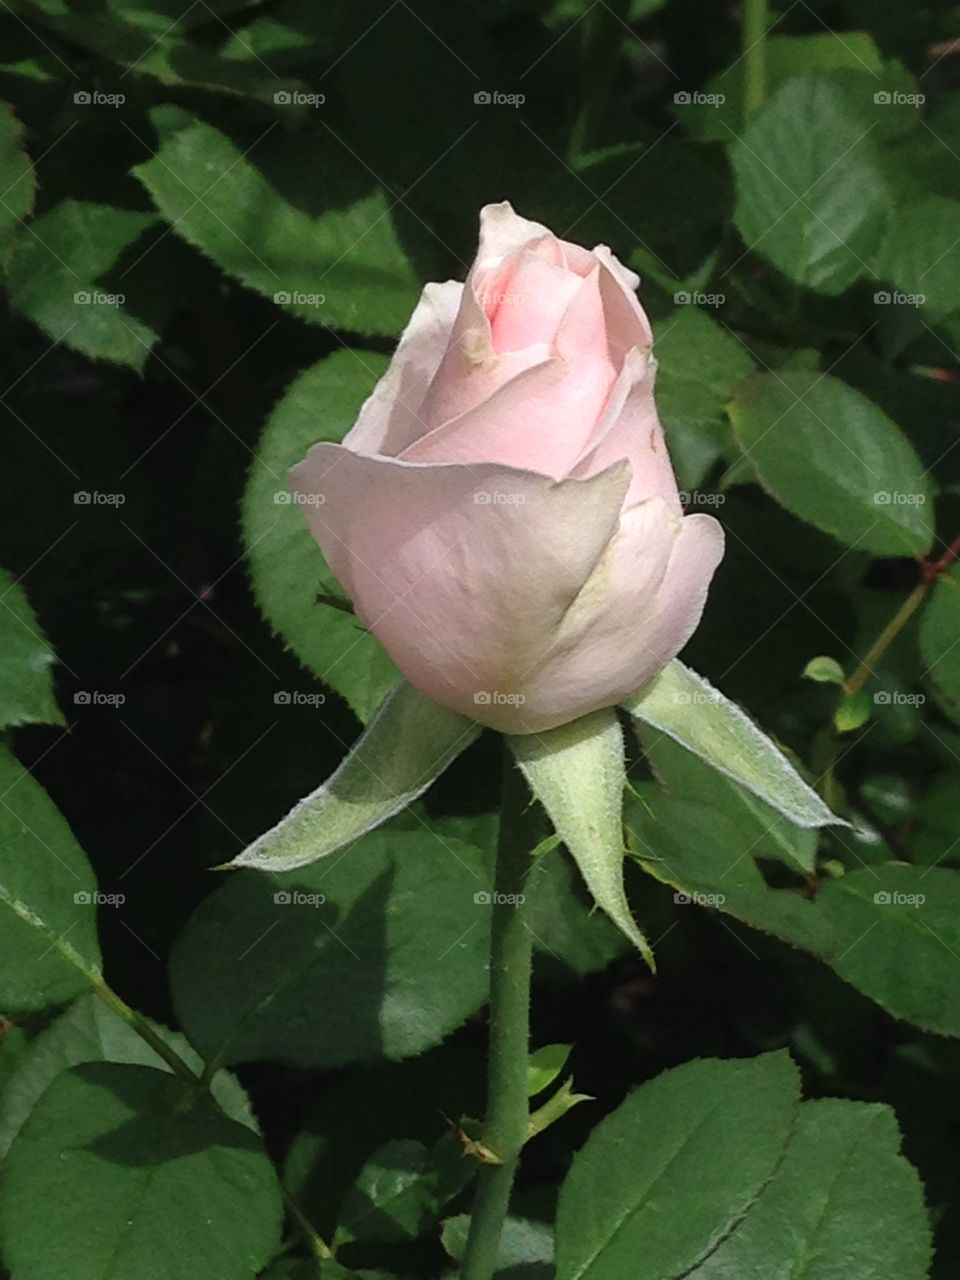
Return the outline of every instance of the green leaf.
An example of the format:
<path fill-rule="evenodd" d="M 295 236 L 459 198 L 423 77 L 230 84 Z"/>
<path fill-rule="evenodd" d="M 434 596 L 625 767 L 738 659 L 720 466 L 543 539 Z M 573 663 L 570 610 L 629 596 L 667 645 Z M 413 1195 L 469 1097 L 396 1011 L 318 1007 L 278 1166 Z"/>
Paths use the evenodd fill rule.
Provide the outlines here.
<path fill-rule="evenodd" d="M 354 422 L 361 405 L 387 367 L 385 356 L 356 349 L 335 353 L 298 376 L 275 407 L 262 434 L 250 472 L 242 507 L 242 528 L 255 597 L 266 618 L 307 668 L 343 696 L 360 719 L 366 722 L 401 677 L 377 640 L 350 614 L 317 601 L 318 590 L 328 591 L 336 585 L 297 505 L 290 501 L 286 472 L 319 440 L 339 442 Z"/>
<path fill-rule="evenodd" d="M 79 1066 L 57 1078 L 43 1095 L 7 1156 L 0 1198 L 0 1218 L 6 1262 L 21 1280 L 107 1280 L 120 1275 L 146 1280 L 169 1280 L 173 1273 L 213 1280 L 239 1280 L 256 1275 L 271 1259 L 279 1242 L 281 1207 L 277 1178 L 257 1136 L 224 1116 L 206 1095 L 172 1075 L 141 1066 L 98 1063 Z"/>
<path fill-rule="evenodd" d="M 870 697 L 861 690 L 846 697 L 834 713 L 833 720 L 836 730 L 840 733 L 852 732 L 862 727 L 870 718 L 872 707 Z"/>
<path fill-rule="evenodd" d="M 813 658 L 808 662 L 803 671 L 803 676 L 817 683 L 840 685 L 844 683 L 845 677 L 843 669 L 837 660 L 824 654 Z"/>
<path fill-rule="evenodd" d="M 0 1159 L 4 1156 L 41 1095 L 54 1078 L 70 1067 L 87 1062 L 110 1062 L 145 1065 L 164 1071 L 170 1069 L 134 1030 L 92 992 L 81 997 L 30 1044 L 18 1068 L 0 1095 Z M 256 1126 L 246 1094 L 233 1076 L 221 1070 L 211 1083 L 211 1092 L 227 1115 L 256 1132 Z M 147 1019 L 153 1028 L 199 1075 L 204 1064 L 183 1036 Z"/>
<path fill-rule="evenodd" d="M 0 727 L 15 726 L 28 723 L 63 724 L 64 720 L 54 696 L 52 674 L 55 657 L 19 584 L 0 569 L 0 693 Z"/>
<path fill-rule="evenodd" d="M 249 867 L 276 872 L 305 867 L 347 846 L 377 827 L 419 797 L 480 732 L 480 725 L 433 702 L 405 681 L 392 692 L 333 775 L 313 793 L 301 800 L 281 822 L 258 838 L 229 864 L 230 868 Z"/>
<path fill-rule="evenodd" d="M 924 555 L 932 545 L 932 485 L 913 449 L 898 427 L 872 402 L 840 380 L 814 371 L 793 370 L 775 374 L 755 374 L 738 385 L 729 413 L 739 442 L 764 487 L 790 512 L 850 546 L 882 556 Z"/>
<path fill-rule="evenodd" d="M 654 345 L 657 361 L 656 400 L 666 433 L 669 450 L 680 487 L 689 491 L 697 488 L 725 445 L 727 429 L 724 419 L 724 411 L 736 383 L 755 370 L 756 364 L 744 346 L 723 326 L 692 304 L 678 306 L 677 312 L 654 326 Z"/>
<path fill-rule="evenodd" d="M 690 1275 L 690 1280 L 835 1280 L 841 1272 L 845 1280 L 925 1280 L 931 1257 L 930 1228 L 919 1177 L 899 1152 L 900 1137 L 893 1111 L 886 1106 L 833 1099 L 803 1103 L 782 1166 L 739 1227 Z"/>
<path fill-rule="evenodd" d="M 631 945 L 625 936 L 606 915 L 595 910 L 588 890 L 573 863 L 560 849 L 539 856 L 530 877 L 532 889 L 525 907 L 525 918 L 534 938 L 535 948 L 539 953 L 538 967 L 552 961 L 578 974 L 586 974 L 605 968 Z"/>
<path fill-rule="evenodd" d="M 881 88 L 879 77 L 883 64 L 874 40 L 866 32 L 844 31 L 801 36 L 769 35 L 764 44 L 764 67 L 767 97 L 772 95 L 791 79 L 816 71 L 852 70 L 866 72 L 870 77 L 870 93 L 874 82 Z M 700 99 L 691 95 L 691 101 L 678 104 L 676 114 L 686 130 L 700 141 L 730 142 L 732 131 L 738 134 L 745 116 L 744 96 L 745 60 L 738 58 L 722 71 L 710 78 Z"/>
<path fill-rule="evenodd" d="M 877 260 L 877 272 L 881 279 L 895 286 L 897 292 L 906 296 L 901 299 L 882 288 L 875 293 L 874 300 L 888 306 L 919 306 L 934 319 L 943 319 L 960 308 L 960 262 L 954 250 L 960 238 L 960 202 L 939 195 L 922 194 L 898 208 L 890 223 Z"/>
<path fill-rule="evenodd" d="M 0 271 L 6 267 L 17 227 L 32 211 L 35 197 L 36 179 L 30 159 L 23 145 L 23 130 L 11 106 L 0 102 L 0 194 Z"/>
<path fill-rule="evenodd" d="M 370 175 L 325 130 L 314 134 L 310 165 L 303 165 L 303 134 L 284 139 L 280 131 L 269 143 L 269 175 L 258 167 L 264 154 L 256 134 L 241 146 L 211 125 L 176 107 L 156 108 L 151 115 L 160 140 L 156 156 L 133 170 L 173 229 L 228 273 L 308 322 L 379 335 L 394 335 L 403 328 L 416 301 L 418 281 L 393 229 L 388 198 L 379 187 L 370 188 Z M 330 190 L 355 189 L 359 181 L 368 193 L 330 208 Z M 283 173 L 283 191 L 271 177 Z"/>
<path fill-rule="evenodd" d="M 828 919 L 818 905 L 796 891 L 794 885 L 776 889 L 767 884 L 755 860 L 770 852 L 769 846 L 750 829 L 735 824 L 727 813 L 692 799 L 677 798 L 646 788 L 642 790 L 642 803 L 630 802 L 627 807 L 628 847 L 646 873 L 675 890 L 674 904 L 683 911 L 699 906 L 718 911 L 824 958 L 833 951 L 834 935 Z"/>
<path fill-rule="evenodd" d="M 530 1055 L 528 1065 L 528 1096 L 533 1099 L 552 1084 L 563 1070 L 571 1051 L 572 1046 L 567 1044 L 548 1044 L 537 1049 Z"/>
<path fill-rule="evenodd" d="M 498 1248 L 495 1276 L 502 1280 L 553 1280 L 554 1241 L 552 1231 L 547 1224 L 517 1217 L 509 1217 L 505 1220 Z M 448 1254 L 456 1261 L 462 1262 L 468 1239 L 471 1219 L 469 1215 L 459 1215 L 446 1219 L 441 1240 Z"/>
<path fill-rule="evenodd" d="M 171 966 L 174 997 L 181 1024 L 204 1057 L 231 1063 L 264 1060 L 314 1067 L 413 1055 L 438 1042 L 485 1001 L 488 985 L 490 858 L 475 847 L 422 826 L 416 831 L 384 829 L 365 836 L 340 857 L 281 880 L 247 871 L 231 877 L 200 906 L 175 947 Z"/>
<path fill-rule="evenodd" d="M 0 747 L 0 917 L 0 1005 L 6 1013 L 37 1010 L 71 999 L 100 978 L 100 957 L 96 921 L 96 880 L 85 855 L 68 826 L 43 789 L 5 748 Z"/>
<path fill-rule="evenodd" d="M 668 735 L 730 779 L 747 789 L 799 827 L 814 827 L 842 823 L 802 778 L 775 744 L 744 713 L 705 680 L 675 659 L 651 682 L 624 705 L 629 714 Z"/>
<path fill-rule="evenodd" d="M 574 1092 L 573 1078 L 569 1078 L 549 1098 L 530 1114 L 525 1141 L 529 1141 L 542 1132 L 581 1103 L 595 1101 L 594 1096 Z"/>
<path fill-rule="evenodd" d="M 465 1158 L 461 1144 L 453 1133 L 448 1133 L 430 1150 L 417 1140 L 402 1138 L 389 1141 L 370 1156 L 344 1200 L 340 1212 L 336 1243 L 358 1240 L 395 1244 L 416 1239 L 436 1224 L 444 1207 L 474 1176 L 476 1166 Z"/>
<path fill-rule="evenodd" d="M 21 234 L 9 269 L 8 288 L 12 307 L 39 326 L 49 337 L 92 359 L 105 360 L 142 370 L 159 335 L 155 328 L 140 318 L 144 299 L 136 295 L 132 280 L 125 277 L 125 271 L 149 246 L 145 233 L 158 224 L 153 214 L 66 199 L 30 223 L 30 233 Z"/>
<path fill-rule="evenodd" d="M 818 840 L 816 830 L 797 826 L 736 782 L 720 773 L 709 763 L 664 734 L 636 720 L 635 727 L 641 746 L 657 777 L 673 796 L 705 803 L 725 813 L 739 832 L 748 839 L 755 856 L 780 858 L 787 866 L 807 874 L 814 871 Z"/>
<path fill-rule="evenodd" d="M 653 953 L 630 913 L 623 885 L 623 862 L 622 799 L 625 782 L 623 736 L 614 710 L 604 709 L 544 733 L 509 737 L 510 745 L 529 785 L 577 863 L 594 899 L 654 968 Z"/>
<path fill-rule="evenodd" d="M 833 928 L 834 942 L 829 961 L 838 974 L 895 1016 L 943 1035 L 960 1036 L 960 992 L 956 979 L 960 950 L 960 872 L 938 867 L 918 867 L 891 862 L 880 866 L 860 869 L 825 883 L 816 901 Z"/>
<path fill-rule="evenodd" d="M 870 136 L 871 126 L 849 108 L 845 95 L 829 78 L 812 74 L 790 80 L 757 111 L 730 150 L 737 186 L 735 221 L 747 248 L 760 254 L 795 283 L 830 295 L 838 294 L 870 270 L 869 264 L 878 247 L 888 203 L 887 188 Z"/>
<path fill-rule="evenodd" d="M 922 657 L 926 668 L 924 675 L 929 678 L 945 705 L 956 718 L 960 718 L 960 595 L 960 566 L 955 564 L 948 573 L 940 576 L 935 585 L 921 617 L 919 638 Z"/>
<path fill-rule="evenodd" d="M 701 1059 L 663 1073 L 637 1090 L 595 1129 L 575 1159 L 561 1190 L 557 1214 L 557 1280 L 662 1280 L 687 1274 L 737 1224 L 775 1172 L 787 1142 L 799 1100 L 799 1074 L 787 1054 L 782 1052 L 744 1060 Z"/>

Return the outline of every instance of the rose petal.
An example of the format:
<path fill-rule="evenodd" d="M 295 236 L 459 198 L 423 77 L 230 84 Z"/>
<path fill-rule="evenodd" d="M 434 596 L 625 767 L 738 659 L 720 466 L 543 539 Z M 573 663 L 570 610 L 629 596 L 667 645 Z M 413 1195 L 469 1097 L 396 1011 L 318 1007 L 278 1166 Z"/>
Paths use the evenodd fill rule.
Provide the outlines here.
<path fill-rule="evenodd" d="M 438 702 L 496 727 L 516 722 L 517 707 L 494 700 L 523 693 L 516 684 L 550 646 L 564 615 L 590 575 L 615 529 L 628 480 L 625 468 L 613 468 L 586 481 L 555 483 L 544 477 L 498 465 L 464 466 L 417 466 L 394 460 L 361 457 L 340 446 L 321 442 L 290 473 L 291 488 L 300 495 L 313 495 L 315 503 L 302 505 L 309 524 L 333 572 L 351 596 L 358 613 L 410 681 Z M 474 701 L 475 694 L 491 694 L 490 702 Z"/>
<path fill-rule="evenodd" d="M 463 285 L 453 281 L 440 284 L 427 284 L 402 336 L 388 369 L 362 407 L 356 422 L 344 439 L 344 443 L 357 452 L 395 456 L 428 429 L 421 410 L 432 380 L 436 373 L 451 335 L 463 292 Z"/>
<path fill-rule="evenodd" d="M 626 505 L 631 506 L 654 495 L 662 497 L 677 516 L 682 511 L 676 482 L 656 408 L 653 391 L 656 364 L 648 350 L 635 349 L 629 352 L 595 433 L 582 456 L 573 465 L 569 474 L 574 477 L 587 477 L 603 470 L 625 457 L 631 465 L 631 483 Z"/>
<path fill-rule="evenodd" d="M 517 722 L 527 724 L 511 732 L 537 732 L 585 714 L 601 706 L 619 703 L 645 685 L 682 649 L 700 621 L 711 579 L 723 553 L 723 528 L 711 516 L 697 515 L 677 520 L 657 496 L 623 514 L 619 530 L 557 631 L 554 644 L 537 669 L 525 674 L 527 700 L 518 710 Z"/>
<path fill-rule="evenodd" d="M 581 286 L 581 278 L 561 265 L 555 265 L 533 247 L 520 250 L 513 261 L 513 270 L 508 273 L 491 273 L 492 283 L 478 293 L 491 324 L 493 348 L 498 353 L 518 351 L 535 344 L 553 342 L 568 307 Z"/>

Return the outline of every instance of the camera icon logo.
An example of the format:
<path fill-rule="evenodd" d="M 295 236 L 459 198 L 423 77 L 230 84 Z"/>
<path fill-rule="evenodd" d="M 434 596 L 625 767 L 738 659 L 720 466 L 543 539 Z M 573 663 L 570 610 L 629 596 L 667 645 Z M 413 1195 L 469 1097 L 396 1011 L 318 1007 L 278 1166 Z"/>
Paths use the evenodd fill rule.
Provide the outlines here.
<path fill-rule="evenodd" d="M 292 700 L 291 693 L 288 691 L 279 691 L 274 694 L 273 700 L 275 705 L 290 705 Z"/>
<path fill-rule="evenodd" d="M 890 292 L 884 291 L 879 291 L 874 293 L 873 300 L 876 305 L 889 305 L 892 301 Z"/>
<path fill-rule="evenodd" d="M 674 903 L 680 905 L 689 905 L 692 901 L 691 897 L 687 894 L 682 892 L 676 892 L 673 896 Z"/>
<path fill-rule="evenodd" d="M 490 91 L 477 91 L 474 95 L 474 103 L 478 105 L 487 105 L 492 102 Z"/>
<path fill-rule="evenodd" d="M 874 103 L 878 105 L 889 105 L 892 100 L 890 91 L 877 91 L 873 97 Z"/>
<path fill-rule="evenodd" d="M 274 103 L 278 105 L 288 105 L 291 103 L 292 99 L 290 91 L 284 90 L 279 90 L 274 93 L 273 98 Z"/>
<path fill-rule="evenodd" d="M 90 92 L 85 90 L 75 91 L 73 98 L 74 103 L 78 105 L 89 105 L 92 100 Z"/>
<path fill-rule="evenodd" d="M 281 890 L 274 893 L 273 898 L 274 903 L 278 905 L 288 905 L 291 903 L 292 899 L 290 892 Z"/>
<path fill-rule="evenodd" d="M 72 298 L 75 305 L 89 305 L 91 301 L 90 293 L 86 291 L 77 291 Z"/>
<path fill-rule="evenodd" d="M 673 301 L 675 305 L 689 305 L 691 301 L 691 295 L 685 291 L 678 291 L 673 296 Z"/>
<path fill-rule="evenodd" d="M 491 895 L 488 891 L 479 891 L 474 894 L 473 900 L 476 905 L 490 905 L 492 900 Z"/>
<path fill-rule="evenodd" d="M 90 492 L 86 491 L 76 491 L 73 496 L 73 501 L 75 505 L 90 505 L 92 500 Z"/>
<path fill-rule="evenodd" d="M 691 103 L 692 99 L 691 94 L 687 91 L 679 91 L 674 94 L 674 103 L 678 105 L 686 105 Z"/>
<path fill-rule="evenodd" d="M 873 898 L 874 903 L 878 905 L 889 905 L 891 901 L 891 894 L 887 891 L 878 891 L 874 893 Z"/>
<path fill-rule="evenodd" d="M 92 700 L 90 692 L 86 691 L 79 691 L 74 694 L 73 700 L 75 705 L 90 705 Z"/>
<path fill-rule="evenodd" d="M 273 500 L 275 505 L 288 505 L 292 502 L 292 497 L 289 491 L 285 490 L 275 492 Z"/>
<path fill-rule="evenodd" d="M 88 891 L 76 891 L 73 896 L 73 900 L 76 905 L 90 905 L 92 901 L 92 894 Z"/>
<path fill-rule="evenodd" d="M 874 703 L 880 705 L 889 705 L 892 701 L 891 695 L 889 691 L 878 691 L 874 696 Z"/>
<path fill-rule="evenodd" d="M 489 705 L 491 701 L 491 696 L 489 692 L 483 690 L 475 692 L 473 701 L 477 705 Z"/>
<path fill-rule="evenodd" d="M 291 301 L 291 294 L 287 291 L 277 291 L 273 296 L 274 303 L 278 305 L 288 305 Z"/>

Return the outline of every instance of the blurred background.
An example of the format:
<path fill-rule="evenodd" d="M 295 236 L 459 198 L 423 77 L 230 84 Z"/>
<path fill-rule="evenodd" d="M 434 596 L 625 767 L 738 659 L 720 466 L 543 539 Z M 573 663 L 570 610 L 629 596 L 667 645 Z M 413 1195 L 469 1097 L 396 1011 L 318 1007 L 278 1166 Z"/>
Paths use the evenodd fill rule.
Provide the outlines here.
<path fill-rule="evenodd" d="M 685 657 L 780 739 L 859 831 L 824 837 L 814 872 L 799 870 L 814 855 L 662 746 L 634 762 L 632 901 L 661 957 L 657 982 L 588 909 L 571 877 L 558 872 L 554 926 L 542 947 L 537 1037 L 577 1042 L 577 1084 L 610 1108 L 636 1080 L 700 1054 L 739 1055 L 788 1044 L 805 1070 L 807 1090 L 894 1103 L 938 1228 L 938 1277 L 957 1275 L 960 1111 L 960 894 L 952 886 L 960 854 L 960 578 L 955 571 L 960 488 L 960 6 L 875 0 L 780 0 L 767 11 L 710 0 L 482 0 L 465 7 L 424 0 L 263 0 L 4 0 L 0 19 L 0 263 L 2 267 L 0 565 L 23 589 L 52 651 L 63 724 L 17 728 L 15 751 L 50 793 L 121 909 L 100 912 L 108 975 L 125 998 L 159 1019 L 175 1020 L 165 966 L 176 938 L 218 879 L 208 871 L 263 831 L 335 766 L 394 676 L 382 652 L 328 596 L 334 586 L 285 496 L 284 471 L 318 437 L 339 438 L 375 382 L 426 280 L 463 279 L 475 248 L 479 206 L 502 199 L 569 240 L 606 244 L 636 271 L 657 336 L 658 400 L 686 506 L 721 518 L 729 545 L 701 627 Z M 352 1085 L 343 1076 L 259 1065 L 242 1069 L 280 1157 L 299 1128 L 324 1130 Z M 484 845 L 497 795 L 496 743 L 486 737 L 451 769 L 419 813 Z M 834 915 L 819 887 L 858 874 L 872 893 L 897 891 L 881 868 L 903 863 L 939 904 L 933 931 Z M 527 1181 L 551 1183 L 576 1141 L 582 1108 L 535 1149 Z M 716 851 L 739 872 L 722 910 L 699 911 L 673 895 L 717 892 Z M 479 1072 L 482 1023 L 474 1022 L 448 1048 Z M 390 1126 L 372 1104 L 370 1147 Z M 783 900 L 810 904 L 801 921 Z"/>

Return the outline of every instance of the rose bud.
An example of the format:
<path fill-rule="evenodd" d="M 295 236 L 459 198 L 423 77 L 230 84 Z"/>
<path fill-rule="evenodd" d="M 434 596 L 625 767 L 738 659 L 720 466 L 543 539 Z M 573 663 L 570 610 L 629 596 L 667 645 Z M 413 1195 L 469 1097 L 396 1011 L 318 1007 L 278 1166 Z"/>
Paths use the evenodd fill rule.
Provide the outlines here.
<path fill-rule="evenodd" d="M 709 514 L 684 515 L 655 405 L 651 327 L 634 293 L 640 281 L 602 245 L 591 251 L 565 241 L 501 203 L 482 210 L 479 251 L 466 283 L 428 284 L 386 372 L 341 444 L 318 443 L 289 475 L 299 495 L 319 495 L 302 508 L 331 569 L 353 602 L 357 613 L 411 683 L 437 702 L 506 733 L 543 731 L 634 694 L 680 652 L 699 622 L 711 578 L 723 554 L 723 530 Z"/>

